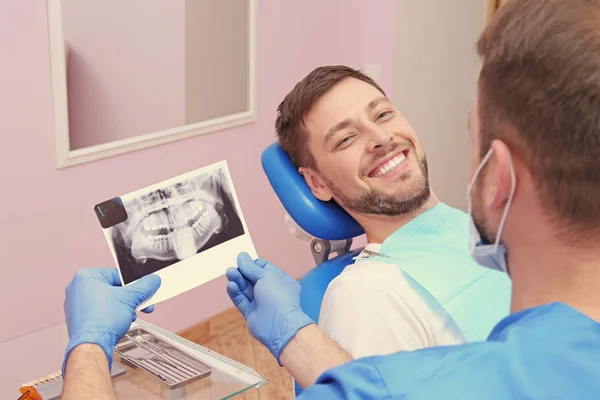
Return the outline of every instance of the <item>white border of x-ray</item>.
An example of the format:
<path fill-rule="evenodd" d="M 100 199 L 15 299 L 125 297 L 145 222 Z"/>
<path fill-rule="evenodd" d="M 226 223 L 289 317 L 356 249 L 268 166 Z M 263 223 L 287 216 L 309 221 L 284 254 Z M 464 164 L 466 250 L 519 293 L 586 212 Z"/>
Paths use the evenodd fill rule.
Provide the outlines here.
<path fill-rule="evenodd" d="M 133 198 L 138 197 L 153 190 L 162 188 L 170 184 L 182 181 L 190 177 L 205 174 L 210 174 L 218 170 L 222 170 L 233 199 L 235 210 L 242 223 L 244 234 L 217 245 L 194 255 L 186 259 L 179 261 L 153 273 L 161 277 L 161 286 L 154 296 L 141 304 L 137 309 L 139 310 L 151 305 L 164 301 L 188 291 L 225 274 L 226 268 L 237 266 L 237 257 L 240 252 L 247 252 L 254 260 L 258 257 L 245 220 L 232 179 L 227 162 L 223 160 L 212 164 L 120 196 L 124 203 Z M 111 235 L 111 227 L 103 230 L 115 264 L 118 268 L 121 283 L 124 283 Z"/>
<path fill-rule="evenodd" d="M 47 5 L 53 101 L 53 111 L 56 151 L 56 167 L 59 169 L 155 146 L 251 123 L 256 121 L 256 114 L 257 94 L 256 88 L 257 72 L 257 20 L 256 15 L 257 7 L 256 0 L 248 0 L 248 28 L 249 70 L 248 111 L 229 115 L 161 131 L 75 150 L 71 150 L 69 134 L 67 85 L 66 70 L 65 47 L 62 22 L 61 0 L 47 0 Z"/>

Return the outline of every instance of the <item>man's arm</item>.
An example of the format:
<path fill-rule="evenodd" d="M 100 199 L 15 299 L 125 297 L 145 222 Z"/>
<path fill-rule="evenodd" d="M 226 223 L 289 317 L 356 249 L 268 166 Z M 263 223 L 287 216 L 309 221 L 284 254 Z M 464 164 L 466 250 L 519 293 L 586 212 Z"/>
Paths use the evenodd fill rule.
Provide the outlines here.
<path fill-rule="evenodd" d="M 426 323 L 428 310 L 422 298 L 412 290 L 399 272 L 382 276 L 369 270 L 362 270 L 343 273 L 332 281 L 328 287 L 322 302 L 319 324 L 322 330 L 345 349 L 354 358 L 388 354 L 403 350 L 411 350 L 432 346 L 433 342 Z"/>
<path fill-rule="evenodd" d="M 351 356 L 342 349 L 317 326 L 312 323 L 300 329 L 294 337 L 289 341 L 280 354 L 280 362 L 298 383 L 305 388 L 315 383 L 318 377 L 328 370 L 352 360 Z"/>
<path fill-rule="evenodd" d="M 83 343 L 72 350 L 68 357 L 66 368 L 66 373 L 71 379 L 65 380 L 61 400 L 83 399 L 81 398 L 92 400 L 112 400 L 116 399 L 115 395 L 112 389 L 112 385 L 107 358 L 103 349 L 95 344 Z"/>

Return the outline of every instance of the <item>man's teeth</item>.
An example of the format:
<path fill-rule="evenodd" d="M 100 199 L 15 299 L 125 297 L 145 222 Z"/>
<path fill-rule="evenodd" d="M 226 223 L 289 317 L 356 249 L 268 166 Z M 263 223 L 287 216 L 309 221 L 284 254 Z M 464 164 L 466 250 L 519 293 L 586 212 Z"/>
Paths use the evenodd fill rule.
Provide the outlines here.
<path fill-rule="evenodd" d="M 406 156 L 402 152 L 401 154 L 392 159 L 375 171 L 372 175 L 374 177 L 380 177 L 384 175 L 390 171 L 393 170 L 405 160 Z"/>

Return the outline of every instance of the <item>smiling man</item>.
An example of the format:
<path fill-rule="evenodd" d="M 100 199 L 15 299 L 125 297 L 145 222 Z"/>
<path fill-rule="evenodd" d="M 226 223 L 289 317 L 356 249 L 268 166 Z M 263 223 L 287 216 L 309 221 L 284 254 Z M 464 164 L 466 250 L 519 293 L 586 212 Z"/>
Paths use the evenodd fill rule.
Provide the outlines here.
<path fill-rule="evenodd" d="M 392 353 L 396 351 L 462 343 L 466 340 L 484 339 L 495 324 L 509 313 L 510 280 L 496 271 L 483 271 L 472 259 L 469 252 L 468 215 L 441 202 L 430 188 L 426 155 L 413 128 L 387 97 L 384 91 L 367 75 L 346 66 L 323 66 L 315 69 L 296 85 L 279 106 L 276 126 L 279 142 L 319 200 L 336 202 L 361 224 L 366 233 L 368 244 L 355 263 L 347 267 L 329 286 L 323 299 L 319 325 L 354 358 Z M 453 299 L 465 289 L 466 284 L 489 274 L 486 278 L 500 281 L 490 295 L 490 305 L 484 310 L 477 304 L 460 304 L 467 319 L 456 321 L 447 311 Z M 467 332 L 464 327 L 477 327 Z"/>

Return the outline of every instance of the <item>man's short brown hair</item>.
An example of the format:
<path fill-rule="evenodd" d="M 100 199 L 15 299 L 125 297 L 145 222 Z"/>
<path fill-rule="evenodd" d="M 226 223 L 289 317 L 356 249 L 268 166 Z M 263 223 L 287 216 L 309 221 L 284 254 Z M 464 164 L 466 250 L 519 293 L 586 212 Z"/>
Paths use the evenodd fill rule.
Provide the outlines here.
<path fill-rule="evenodd" d="M 531 171 L 541 203 L 551 216 L 567 227 L 590 228 L 600 222 L 600 0 L 513 0 L 501 9 L 478 41 L 478 52 L 483 62 L 479 84 L 481 155 L 488 151 L 493 140 L 497 138 L 506 142 L 514 155 L 519 155 Z"/>
<path fill-rule="evenodd" d="M 280 104 L 277 110 L 278 113 L 275 126 L 280 145 L 290 158 L 293 164 L 297 167 L 303 166 L 316 169 L 315 159 L 308 148 L 308 135 L 304 121 L 306 115 L 317 101 L 337 84 L 347 78 L 355 78 L 370 84 L 376 88 L 385 96 L 385 93 L 372 78 L 358 70 L 345 66 L 339 65 L 335 66 L 324 66 L 316 68 L 297 84 Z"/>

